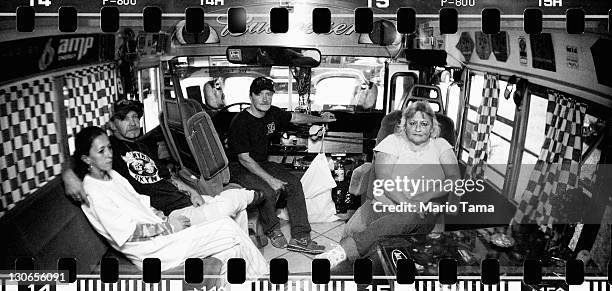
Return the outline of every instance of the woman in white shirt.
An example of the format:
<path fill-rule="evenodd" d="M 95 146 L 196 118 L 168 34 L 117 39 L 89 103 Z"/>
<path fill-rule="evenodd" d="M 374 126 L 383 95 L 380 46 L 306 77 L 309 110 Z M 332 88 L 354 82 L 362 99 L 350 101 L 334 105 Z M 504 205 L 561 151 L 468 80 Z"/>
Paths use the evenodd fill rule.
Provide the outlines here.
<path fill-rule="evenodd" d="M 435 114 L 427 102 L 415 102 L 403 111 L 400 123 L 394 134 L 389 135 L 375 147 L 375 166 L 376 180 L 373 186 L 373 199 L 365 202 L 345 225 L 345 237 L 341 240 L 340 245 L 316 257 L 328 259 L 332 267 L 347 259 L 352 261 L 367 254 L 376 241 L 382 236 L 420 232 L 430 232 L 439 214 L 432 211 L 433 207 L 423 209 L 420 205 L 442 204 L 446 202 L 449 187 L 440 187 L 446 185 L 451 185 L 453 191 L 456 180 L 460 178 L 458 163 L 451 146 L 444 138 L 438 138 L 440 130 Z"/>
<path fill-rule="evenodd" d="M 182 265 L 187 258 L 202 258 L 212 256 L 223 261 L 222 275 L 226 273 L 226 261 L 231 258 L 245 258 L 247 278 L 257 278 L 268 272 L 268 267 L 266 261 L 247 235 L 232 219 L 224 218 L 193 225 L 187 217 L 178 215 L 167 217 L 161 212 L 151 207 L 148 196 L 137 193 L 128 181 L 112 169 L 112 151 L 110 141 L 104 131 L 98 127 L 87 127 L 76 135 L 74 156 L 75 171 L 83 180 L 83 185 L 89 201 L 89 206 L 82 203 L 81 207 L 93 227 L 108 240 L 112 247 L 123 253 L 138 267 L 142 269 L 142 261 L 146 258 L 159 258 L 162 271 Z"/>

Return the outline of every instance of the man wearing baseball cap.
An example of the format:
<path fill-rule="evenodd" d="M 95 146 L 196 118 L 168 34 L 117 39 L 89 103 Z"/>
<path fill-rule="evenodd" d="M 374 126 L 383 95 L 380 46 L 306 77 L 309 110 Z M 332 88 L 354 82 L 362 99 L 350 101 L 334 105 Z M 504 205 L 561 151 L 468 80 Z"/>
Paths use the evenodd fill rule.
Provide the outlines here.
<path fill-rule="evenodd" d="M 321 122 L 326 123 L 336 121 L 332 113 L 324 113 L 320 117 L 294 112 L 288 112 L 271 105 L 274 92 L 274 84 L 272 80 L 264 77 L 258 77 L 252 81 L 249 92 L 250 96 L 251 106 L 236 115 L 230 126 L 229 143 L 231 153 L 230 158 L 234 161 L 230 164 L 231 180 L 249 189 L 254 189 L 263 193 L 265 198 L 264 202 L 258 205 L 259 217 L 265 233 L 275 247 L 313 254 L 323 253 L 324 247 L 311 240 L 310 235 L 311 228 L 309 223 L 304 195 L 300 180 L 289 172 L 280 164 L 267 161 L 270 138 L 275 132 L 285 129 L 290 123 L 305 124 Z M 290 221 L 292 237 L 289 244 L 280 229 L 279 220 L 276 216 L 276 203 L 280 195 L 286 196 L 288 213 Z"/>
<path fill-rule="evenodd" d="M 113 134 L 109 136 L 113 153 L 113 169 L 129 181 L 138 193 L 150 196 L 151 206 L 162 211 L 166 216 L 175 210 L 189 211 L 186 216 L 191 217 L 193 224 L 229 216 L 233 218 L 243 230 L 248 231 L 248 222 L 245 209 L 249 203 L 259 203 L 262 195 L 256 191 L 249 191 L 242 189 L 234 189 L 225 191 L 206 202 L 201 195 L 192 189 L 181 190 L 168 169 L 160 164 L 157 151 L 152 150 L 141 138 L 140 119 L 143 115 L 143 104 L 138 101 L 124 99 L 114 103 L 111 120 L 108 124 Z M 62 175 L 67 195 L 77 201 L 87 202 L 86 195 L 81 181 L 73 171 L 71 165 L 67 165 Z"/>

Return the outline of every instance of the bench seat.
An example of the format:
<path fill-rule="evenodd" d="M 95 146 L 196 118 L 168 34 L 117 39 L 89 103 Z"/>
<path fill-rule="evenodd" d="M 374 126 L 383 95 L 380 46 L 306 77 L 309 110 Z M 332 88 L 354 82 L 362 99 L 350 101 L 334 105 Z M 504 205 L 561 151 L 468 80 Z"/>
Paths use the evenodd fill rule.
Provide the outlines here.
<path fill-rule="evenodd" d="M 58 258 L 76 258 L 76 264 L 77 274 L 99 274 L 101 258 L 112 257 L 119 259 L 119 268 L 120 274 L 140 274 L 141 270 L 131 263 L 124 255 L 110 247 L 106 240 L 93 229 L 78 205 L 66 197 L 63 184 L 61 178 L 57 177 L 19 203 L 0 218 L 0 232 L 4 238 L 0 242 L 0 269 L 10 270 L 15 268 L 15 262 L 17 258 L 30 257 L 35 259 L 34 269 L 41 270 L 56 270 Z M 206 273 L 218 275 L 221 271 L 222 262 L 214 257 L 204 258 L 204 269 Z M 183 267 L 178 267 L 167 271 L 163 274 L 183 274 Z M 217 279 L 206 278 L 204 284 L 208 286 L 218 285 Z"/>

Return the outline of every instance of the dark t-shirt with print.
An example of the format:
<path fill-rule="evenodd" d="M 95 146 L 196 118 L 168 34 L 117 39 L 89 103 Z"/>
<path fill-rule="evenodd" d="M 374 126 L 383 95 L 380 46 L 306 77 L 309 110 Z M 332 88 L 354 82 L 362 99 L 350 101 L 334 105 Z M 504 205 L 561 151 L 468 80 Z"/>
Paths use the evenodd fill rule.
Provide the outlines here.
<path fill-rule="evenodd" d="M 150 196 L 151 206 L 163 212 L 166 216 L 174 210 L 190 206 L 192 205 L 190 197 L 179 191 L 170 181 L 170 174 L 167 168 L 158 166 L 157 156 L 155 152 L 149 149 L 146 144 L 137 141 L 133 142 L 124 141 L 111 136 L 110 139 L 113 152 L 113 169 L 127 179 L 137 192 L 141 194 Z"/>
<path fill-rule="evenodd" d="M 270 138 L 275 132 L 287 128 L 290 123 L 291 117 L 291 113 L 274 106 L 271 106 L 264 116 L 260 118 L 255 117 L 245 110 L 237 114 L 230 126 L 229 144 L 231 152 L 232 159 L 236 160 L 238 154 L 248 152 L 253 159 L 258 162 L 267 160 Z"/>

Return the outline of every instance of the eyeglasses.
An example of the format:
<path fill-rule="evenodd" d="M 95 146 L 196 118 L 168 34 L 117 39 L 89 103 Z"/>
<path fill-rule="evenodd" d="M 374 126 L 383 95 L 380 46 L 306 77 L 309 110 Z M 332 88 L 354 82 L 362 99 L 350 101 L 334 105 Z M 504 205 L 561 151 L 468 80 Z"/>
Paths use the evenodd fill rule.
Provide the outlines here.
<path fill-rule="evenodd" d="M 430 121 L 424 121 L 426 120 L 421 121 L 417 121 L 411 120 L 413 121 L 409 121 L 408 124 L 410 127 L 415 128 L 419 125 L 422 127 L 429 127 L 431 123 Z"/>

